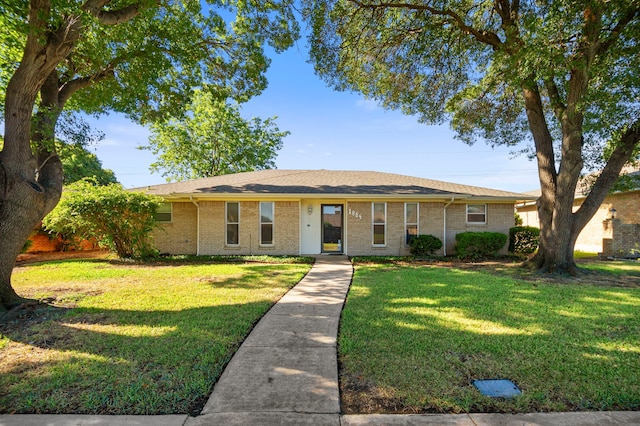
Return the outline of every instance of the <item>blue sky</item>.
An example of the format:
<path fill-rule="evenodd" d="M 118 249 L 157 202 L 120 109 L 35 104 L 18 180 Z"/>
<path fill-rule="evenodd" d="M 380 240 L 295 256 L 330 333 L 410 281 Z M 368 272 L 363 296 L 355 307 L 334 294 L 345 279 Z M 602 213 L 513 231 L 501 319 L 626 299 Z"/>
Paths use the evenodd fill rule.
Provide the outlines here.
<path fill-rule="evenodd" d="M 469 146 L 455 139 L 448 125 L 428 126 L 418 123 L 417 119 L 394 111 L 386 111 L 357 94 L 336 91 L 329 87 L 314 74 L 312 65 L 308 64 L 305 42 L 301 41 L 283 54 L 271 56 L 272 62 L 267 74 L 269 86 L 262 94 L 241 107 L 245 118 L 257 116 L 263 118 L 277 116 L 278 128 L 292 132 L 285 140 L 276 160 L 277 169 L 370 170 L 402 174 L 458 183 L 519 192 L 535 189 L 539 186 L 535 163 L 522 156 L 513 158 L 508 147 L 493 148 L 481 142 Z M 105 139 L 94 149 L 104 166 L 113 170 L 121 183 L 127 188 L 164 183 L 165 179 L 159 174 L 151 174 L 148 166 L 155 160 L 150 152 L 138 150 L 138 146 L 146 144 L 149 132 L 120 115 L 113 114 L 95 119 L 90 119 L 91 125 L 105 133 Z"/>

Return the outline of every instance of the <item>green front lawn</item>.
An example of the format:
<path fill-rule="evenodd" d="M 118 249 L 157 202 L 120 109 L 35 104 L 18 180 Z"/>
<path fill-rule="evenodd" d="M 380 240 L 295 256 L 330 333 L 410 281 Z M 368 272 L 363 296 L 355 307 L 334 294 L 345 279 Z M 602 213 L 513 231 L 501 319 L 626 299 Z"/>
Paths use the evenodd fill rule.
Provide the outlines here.
<path fill-rule="evenodd" d="M 194 413 L 199 411 L 226 364 L 253 325 L 287 290 L 298 282 L 310 268 L 310 264 L 193 264 L 163 263 L 152 265 L 118 264 L 103 260 L 70 260 L 16 268 L 13 277 L 14 288 L 23 296 L 48 300 L 55 308 L 26 310 L 18 320 L 0 325 L 0 413 L 76 413 L 131 414 Z"/>
<path fill-rule="evenodd" d="M 354 279 L 343 314 L 339 342 L 343 407 L 348 412 L 512 412 L 594 410 L 639 410 L 640 404 L 640 288 L 588 284 L 589 274 L 579 280 L 566 280 L 562 283 L 509 278 L 503 274 L 439 267 L 384 264 L 356 264 Z M 471 385 L 474 379 L 508 378 L 516 383 L 524 393 L 513 400 L 485 398 Z M 640 274 L 640 264 L 625 263 L 626 274 Z M 590 267 L 603 273 L 610 268 L 619 271 L 613 263 Z"/>

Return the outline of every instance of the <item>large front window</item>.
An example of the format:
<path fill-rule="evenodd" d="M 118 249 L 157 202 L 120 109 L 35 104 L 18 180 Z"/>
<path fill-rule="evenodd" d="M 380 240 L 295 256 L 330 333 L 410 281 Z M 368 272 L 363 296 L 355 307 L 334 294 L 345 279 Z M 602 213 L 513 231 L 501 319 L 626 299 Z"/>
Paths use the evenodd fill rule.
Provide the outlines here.
<path fill-rule="evenodd" d="M 239 234 L 240 212 L 240 207 L 238 202 L 226 202 L 226 245 L 239 245 Z"/>
<path fill-rule="evenodd" d="M 260 245 L 273 245 L 274 210 L 274 202 L 260 202 Z"/>
<path fill-rule="evenodd" d="M 405 203 L 405 226 L 406 244 L 410 244 L 412 239 L 414 239 L 418 234 L 418 229 L 419 207 L 418 203 Z"/>
<path fill-rule="evenodd" d="M 372 207 L 373 213 L 373 246 L 384 246 L 386 243 L 386 203 L 373 203 Z"/>

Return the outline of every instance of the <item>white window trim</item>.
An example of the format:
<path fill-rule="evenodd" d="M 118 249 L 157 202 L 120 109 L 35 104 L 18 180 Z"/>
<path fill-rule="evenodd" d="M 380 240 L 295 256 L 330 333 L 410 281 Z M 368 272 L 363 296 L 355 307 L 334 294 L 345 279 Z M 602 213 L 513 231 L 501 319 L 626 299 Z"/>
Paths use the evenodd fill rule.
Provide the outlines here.
<path fill-rule="evenodd" d="M 466 204 L 465 214 L 466 212 L 465 219 L 467 224 L 472 225 L 486 225 L 487 221 L 488 212 L 488 208 L 487 204 Z M 469 206 L 472 205 L 477 206 L 481 205 L 484 206 L 484 221 L 480 222 L 470 222 L 469 219 Z"/>
<path fill-rule="evenodd" d="M 420 202 L 405 202 L 404 207 L 404 220 L 405 218 L 404 230 L 405 234 L 404 243 L 407 247 L 409 245 L 407 242 L 407 229 L 408 225 L 416 225 L 416 236 L 420 234 Z M 416 204 L 416 223 L 411 223 L 407 221 L 407 204 Z"/>
<path fill-rule="evenodd" d="M 372 202 L 371 206 L 372 216 L 372 224 L 371 228 L 372 244 L 373 247 L 386 247 L 387 237 L 387 202 Z M 375 225 L 380 225 L 384 225 L 384 244 L 375 244 Z M 375 204 L 384 204 L 384 223 L 379 223 L 375 222 Z"/>
<path fill-rule="evenodd" d="M 275 202 L 264 202 L 260 201 L 259 204 L 259 231 L 258 233 L 260 241 L 260 246 L 267 247 L 271 247 L 275 245 Z M 267 204 L 271 204 L 271 209 L 273 217 L 271 222 L 265 222 L 265 224 L 270 224 L 272 228 L 272 243 L 262 243 L 262 224 L 263 226 L 262 217 L 262 208 L 263 204 Z"/>
<path fill-rule="evenodd" d="M 225 246 L 232 247 L 236 247 L 240 246 L 240 233 L 241 211 L 241 207 L 240 202 L 225 202 L 225 230 L 224 228 L 225 236 Z M 227 230 L 229 224 L 237 224 L 238 228 L 238 244 L 233 244 L 228 242 L 228 234 Z M 238 204 L 238 215 L 237 222 L 228 222 L 228 208 L 229 204 Z"/>
<path fill-rule="evenodd" d="M 169 205 L 169 213 L 171 218 L 167 221 L 162 220 L 158 220 L 156 219 L 157 222 L 161 224 L 165 224 L 172 223 L 173 219 L 173 203 L 169 202 L 162 202 L 161 205 Z"/>

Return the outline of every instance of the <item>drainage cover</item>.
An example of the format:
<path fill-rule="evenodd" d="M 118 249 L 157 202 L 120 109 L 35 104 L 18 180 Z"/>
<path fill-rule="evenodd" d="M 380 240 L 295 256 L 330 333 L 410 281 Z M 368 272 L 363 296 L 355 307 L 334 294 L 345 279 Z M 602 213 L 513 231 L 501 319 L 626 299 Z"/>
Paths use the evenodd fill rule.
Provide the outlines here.
<path fill-rule="evenodd" d="M 471 383 L 479 390 L 482 395 L 498 398 L 500 397 L 505 398 L 512 398 L 521 394 L 520 390 L 512 381 L 505 379 L 489 379 L 487 380 L 475 380 Z"/>

